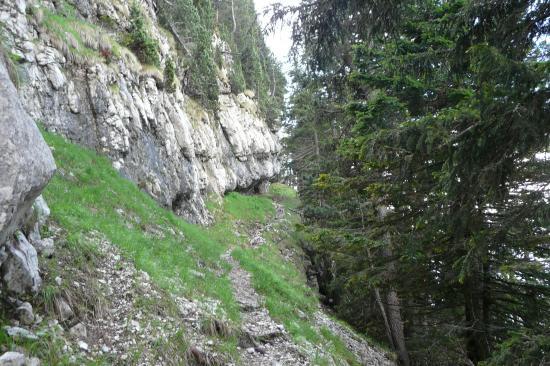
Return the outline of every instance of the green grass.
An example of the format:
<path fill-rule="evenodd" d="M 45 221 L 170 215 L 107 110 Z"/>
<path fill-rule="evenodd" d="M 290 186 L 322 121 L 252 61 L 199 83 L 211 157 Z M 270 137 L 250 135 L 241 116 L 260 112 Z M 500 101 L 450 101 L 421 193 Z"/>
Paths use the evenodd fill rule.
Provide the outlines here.
<path fill-rule="evenodd" d="M 8 350 L 19 352 L 23 348 L 26 354 L 40 359 L 42 365 L 52 365 L 65 366 L 78 364 L 90 366 L 106 364 L 101 356 L 96 361 L 90 361 L 77 355 L 75 359 L 72 363 L 70 357 L 67 353 L 63 351 L 64 342 L 53 332 L 46 328 L 39 329 L 35 332 L 41 336 L 36 340 L 14 339 L 8 336 L 6 332 L 0 328 L 0 345 Z M 0 309 L 0 324 L 4 324 L 8 323 Z"/>
<path fill-rule="evenodd" d="M 258 220 L 258 215 L 265 215 L 268 220 L 274 215 L 272 200 L 278 202 L 289 212 L 274 229 L 263 233 L 266 244 L 256 248 L 251 248 L 246 245 L 241 245 L 232 251 L 232 256 L 239 261 L 242 267 L 251 273 L 254 288 L 264 297 L 266 306 L 271 316 L 282 323 L 297 343 L 306 342 L 319 346 L 323 349 L 328 350 L 334 360 L 352 365 L 359 364 L 352 353 L 347 349 L 344 343 L 327 329 L 318 330 L 313 325 L 312 319 L 314 314 L 318 309 L 318 299 L 313 290 L 306 285 L 307 281 L 303 269 L 295 262 L 285 260 L 280 250 L 285 249 L 300 253 L 299 234 L 292 229 L 292 225 L 299 223 L 300 219 L 295 210 L 300 205 L 295 189 L 282 184 L 276 183 L 271 185 L 268 193 L 264 197 L 248 196 L 245 200 L 242 195 L 232 194 L 225 202 L 225 212 L 232 212 L 234 219 L 244 222 L 245 226 L 252 226 L 256 221 L 265 222 L 266 219 Z M 315 363 L 319 365 L 332 364 L 327 360 L 317 356 Z M 238 200 L 239 204 L 234 203 Z"/>
<path fill-rule="evenodd" d="M 261 223 L 265 223 L 276 215 L 273 199 L 289 209 L 299 205 L 294 189 L 278 184 L 272 185 L 269 193 L 263 196 L 253 196 L 230 192 L 222 200 L 209 200 L 208 207 L 215 216 L 215 223 L 208 228 L 188 223 L 168 210 L 161 207 L 133 183 L 123 178 L 113 169 L 109 160 L 92 151 L 67 142 L 64 138 L 44 131 L 43 136 L 52 149 L 59 170 L 43 193 L 52 213 L 52 218 L 64 231 L 63 247 L 73 255 L 71 265 L 93 269 L 94 258 L 100 254 L 92 237 L 102 235 L 119 248 L 124 256 L 134 262 L 136 267 L 148 273 L 152 281 L 164 291 L 194 299 L 215 299 L 220 303 L 215 317 L 236 328 L 240 325 L 240 312 L 232 293 L 231 283 L 228 277 L 229 265 L 220 257 L 229 250 L 242 267 L 251 273 L 254 288 L 264 297 L 266 306 L 273 318 L 282 323 L 297 342 L 315 344 L 331 352 L 333 359 L 354 364 L 354 360 L 341 341 L 327 330 L 318 330 L 312 324 L 312 317 L 318 306 L 316 294 L 307 286 L 304 272 L 294 261 L 286 261 L 281 254 L 282 248 L 300 251 L 292 225 L 300 220 L 295 212 L 279 221 L 272 231 L 263 232 L 267 243 L 257 248 L 247 246 L 249 232 Z M 229 336 L 216 342 L 219 351 L 236 359 L 236 336 Z M 45 303 L 51 302 L 57 291 L 62 291 L 46 284 L 41 295 Z M 178 336 L 166 344 L 159 344 L 159 350 L 186 346 L 183 338 Z M 57 268 L 54 259 L 48 266 L 48 277 L 53 277 L 62 268 Z M 324 364 L 328 361 L 319 358 L 317 364 Z M 144 309 L 155 304 L 144 303 Z M 195 272 L 201 272 L 205 276 L 197 276 Z"/>
<path fill-rule="evenodd" d="M 223 207 L 226 217 L 223 219 L 233 221 L 238 220 L 250 223 L 255 222 L 265 223 L 267 219 L 274 215 L 275 211 L 271 200 L 265 197 L 244 195 L 233 192 L 226 195 L 224 200 Z"/>
<path fill-rule="evenodd" d="M 81 19 L 73 5 L 64 1 L 60 1 L 57 10 L 53 11 L 45 7 L 41 7 L 32 11 L 42 12 L 41 21 L 41 25 L 46 31 L 65 46 L 61 48 L 66 56 L 83 62 L 87 61 L 102 60 L 110 54 L 116 58 L 120 58 L 122 54 L 122 47 L 114 38 L 109 35 L 100 27 L 94 24 Z M 101 49 L 106 50 L 110 50 L 105 53 L 100 52 Z"/>
<path fill-rule="evenodd" d="M 137 268 L 146 271 L 162 289 L 191 298 L 207 297 L 219 300 L 222 305 L 220 311 L 232 321 L 239 321 L 239 311 L 232 295 L 230 282 L 226 276 L 217 277 L 215 270 L 226 272 L 228 266 L 219 258 L 228 248 L 218 228 L 205 228 L 187 223 L 169 211 L 158 206 L 156 202 L 140 190 L 131 182 L 120 177 L 108 160 L 91 151 L 66 142 L 63 138 L 49 133 L 44 133 L 45 139 L 52 148 L 59 170 L 43 193 L 52 211 L 52 218 L 69 233 L 67 240 L 77 250 L 93 251 L 93 244 L 84 239 L 91 231 L 101 232 L 107 239 L 119 247 L 127 257 L 133 260 Z M 193 271 L 204 272 L 204 278 L 194 275 Z"/>

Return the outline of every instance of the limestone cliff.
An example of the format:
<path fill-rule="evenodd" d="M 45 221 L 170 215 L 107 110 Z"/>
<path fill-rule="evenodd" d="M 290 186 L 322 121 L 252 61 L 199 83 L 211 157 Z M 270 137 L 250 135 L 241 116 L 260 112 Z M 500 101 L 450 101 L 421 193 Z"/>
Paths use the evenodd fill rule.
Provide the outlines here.
<path fill-rule="evenodd" d="M 274 177 L 280 170 L 278 158 L 280 145 L 275 134 L 259 116 L 254 99 L 243 93 L 232 95 L 226 79 L 231 63 L 230 57 L 225 57 L 219 71 L 220 96 L 218 114 L 207 112 L 184 93 L 178 81 L 174 92 L 164 89 L 164 75 L 156 68 L 141 65 L 131 51 L 117 43 L 117 37 L 128 29 L 129 1 L 80 0 L 62 1 L 0 0 L 0 21 L 3 25 L 5 42 L 17 63 L 20 79 L 19 94 L 28 113 L 48 130 L 64 135 L 70 140 L 97 150 L 111 158 L 114 167 L 161 203 L 191 221 L 203 223 L 209 221 L 204 199 L 210 194 L 219 195 L 231 190 L 252 188 Z M 161 65 L 169 58 L 176 58 L 174 43 L 169 34 L 157 25 L 154 2 L 148 0 L 141 5 L 149 23 L 152 36 L 159 41 Z M 56 19 L 56 14 L 62 6 L 68 6 L 76 10 L 71 19 Z M 183 70 L 178 70 L 177 80 L 183 80 Z M 107 20 L 110 25 L 109 30 L 100 25 Z M 70 30 L 62 27 L 72 21 Z"/>

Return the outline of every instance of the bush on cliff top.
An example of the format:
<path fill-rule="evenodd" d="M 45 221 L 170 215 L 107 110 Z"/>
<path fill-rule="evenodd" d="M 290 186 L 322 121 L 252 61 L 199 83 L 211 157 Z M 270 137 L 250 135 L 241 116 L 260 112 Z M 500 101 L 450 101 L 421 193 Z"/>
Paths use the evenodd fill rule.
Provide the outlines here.
<path fill-rule="evenodd" d="M 159 67 L 160 65 L 159 51 L 159 46 L 157 41 L 151 37 L 145 23 L 145 19 L 139 6 L 136 2 L 133 2 L 130 9 L 130 28 L 127 42 L 129 48 L 133 50 L 133 51 L 141 62 Z"/>

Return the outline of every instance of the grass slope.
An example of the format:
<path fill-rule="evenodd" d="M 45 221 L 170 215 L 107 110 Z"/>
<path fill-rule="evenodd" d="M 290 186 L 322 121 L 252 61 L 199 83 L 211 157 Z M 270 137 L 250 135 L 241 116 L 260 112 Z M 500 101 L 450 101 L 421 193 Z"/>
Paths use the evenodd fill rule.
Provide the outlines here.
<path fill-rule="evenodd" d="M 284 260 L 282 253 L 285 248 L 299 251 L 297 240 L 291 226 L 299 221 L 296 214 L 288 215 L 279 226 L 265 233 L 266 244 L 258 248 L 251 248 L 247 245 L 248 235 L 254 227 L 269 222 L 275 215 L 273 200 L 278 200 L 286 209 L 293 210 L 298 204 L 294 191 L 288 187 L 277 184 L 273 185 L 269 194 L 262 196 L 249 196 L 236 193 L 227 194 L 221 202 L 210 202 L 208 206 L 216 218 L 216 223 L 208 228 L 188 223 L 168 210 L 163 208 L 131 182 L 123 178 L 112 168 L 109 160 L 89 150 L 67 142 L 62 137 L 45 132 L 44 137 L 52 148 L 59 170 L 43 193 L 52 211 L 51 219 L 65 231 L 61 251 L 69 252 L 74 257 L 71 265 L 88 266 L 93 276 L 94 256 L 98 255 L 96 245 L 90 236 L 98 233 L 120 248 L 124 256 L 135 263 L 137 268 L 148 273 L 154 283 L 167 293 L 195 299 L 214 299 L 218 301 L 217 317 L 238 328 L 240 320 L 238 305 L 233 297 L 230 280 L 227 275 L 230 267 L 219 256 L 231 249 L 232 254 L 252 275 L 254 288 L 263 296 L 272 317 L 283 323 L 297 342 L 308 342 L 330 351 L 334 360 L 355 364 L 355 360 L 339 339 L 326 329 L 318 330 L 311 323 L 312 315 L 317 309 L 318 301 L 313 291 L 307 287 L 305 277 L 296 262 Z M 13 349 L 17 344 L 43 359 L 44 364 L 67 364 L 55 341 L 46 337 L 37 342 L 13 342 L 0 330 L 0 342 Z M 41 263 L 47 274 L 43 291 L 33 302 L 47 305 L 60 289 L 53 283 L 58 269 L 55 258 Z M 236 351 L 236 339 L 228 339 L 220 351 L 228 353 L 234 358 L 238 358 Z M 318 364 L 325 364 L 328 360 L 318 359 Z"/>

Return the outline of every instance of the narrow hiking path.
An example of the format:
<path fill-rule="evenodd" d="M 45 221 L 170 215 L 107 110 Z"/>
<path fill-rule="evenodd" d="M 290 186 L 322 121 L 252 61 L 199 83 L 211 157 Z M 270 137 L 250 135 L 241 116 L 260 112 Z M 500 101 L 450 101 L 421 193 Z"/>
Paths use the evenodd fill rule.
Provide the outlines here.
<path fill-rule="evenodd" d="M 315 313 L 314 321 L 318 329 L 325 328 L 329 330 L 343 341 L 349 351 L 353 353 L 361 365 L 370 366 L 385 366 L 396 365 L 377 350 L 364 339 L 349 329 L 349 327 L 341 324 L 329 316 L 325 311 L 322 309 Z"/>
<path fill-rule="evenodd" d="M 251 283 L 250 274 L 241 268 L 237 261 L 231 257 L 230 251 L 223 256 L 232 267 L 229 276 L 234 289 L 234 295 L 241 310 L 242 317 L 241 334 L 239 345 L 242 349 L 241 360 L 244 365 L 274 366 L 279 365 L 310 365 L 309 361 L 291 340 L 283 325 L 274 321 L 269 314 L 268 310 L 264 307 L 262 298 L 254 289 Z"/>
<path fill-rule="evenodd" d="M 284 325 L 274 320 L 265 306 L 263 297 L 254 289 L 251 274 L 240 266 L 239 262 L 231 255 L 234 248 L 229 248 L 222 257 L 231 267 L 229 275 L 233 289 L 234 296 L 240 308 L 242 319 L 241 330 L 242 334 L 238 344 L 242 348 L 241 359 L 243 365 L 275 366 L 292 365 L 303 365 L 320 364 L 322 359 L 332 365 L 348 365 L 348 361 L 332 359 L 325 350 L 312 344 L 296 344 L 286 329 Z M 330 332 L 344 344 L 348 351 L 352 353 L 358 363 L 362 365 L 375 366 L 395 365 L 385 355 L 348 327 L 331 318 L 319 304 L 319 308 L 314 314 L 312 320 L 317 330 Z M 249 235 L 248 245 L 253 248 L 268 244 L 264 237 L 264 233 L 275 230 L 288 230 L 289 223 L 285 221 L 286 211 L 284 206 L 274 200 L 275 214 L 272 220 L 260 226 L 256 225 Z M 281 254 L 288 262 L 293 254 L 284 254 L 281 248 Z"/>

